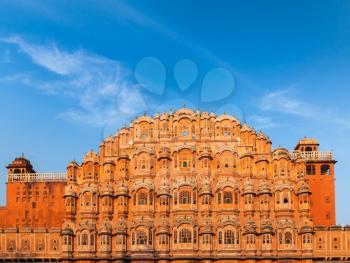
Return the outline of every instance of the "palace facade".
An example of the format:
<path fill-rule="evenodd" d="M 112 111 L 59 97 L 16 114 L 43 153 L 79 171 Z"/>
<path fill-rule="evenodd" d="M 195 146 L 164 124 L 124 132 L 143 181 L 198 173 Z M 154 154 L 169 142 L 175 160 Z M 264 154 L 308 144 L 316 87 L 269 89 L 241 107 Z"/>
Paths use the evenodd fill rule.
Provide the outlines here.
<path fill-rule="evenodd" d="M 83 262 L 264 262 L 306 262 L 350 259 L 350 227 L 337 226 L 335 215 L 334 159 L 332 152 L 320 152 L 317 140 L 306 138 L 300 140 L 292 151 L 279 147 L 271 150 L 271 140 L 263 133 L 255 130 L 231 116 L 181 109 L 175 112 L 165 113 L 153 117 L 142 116 L 133 121 L 129 127 L 122 128 L 114 137 L 109 137 L 101 143 L 99 152 L 88 151 L 80 164 L 74 161 L 69 164 L 65 174 L 50 174 L 36 173 L 29 161 L 22 157 L 17 158 L 8 166 L 7 185 L 7 206 L 0 209 L 0 260 Z"/>

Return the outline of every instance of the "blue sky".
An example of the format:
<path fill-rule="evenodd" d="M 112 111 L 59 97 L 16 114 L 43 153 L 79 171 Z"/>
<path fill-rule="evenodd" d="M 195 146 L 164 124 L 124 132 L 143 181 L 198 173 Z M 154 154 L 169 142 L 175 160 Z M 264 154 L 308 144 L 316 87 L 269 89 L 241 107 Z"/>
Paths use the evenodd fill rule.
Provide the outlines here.
<path fill-rule="evenodd" d="M 322 149 L 334 151 L 336 158 L 337 222 L 341 224 L 350 223 L 350 213 L 347 205 L 350 164 L 348 154 L 350 146 L 350 93 L 348 85 L 350 78 L 350 1 L 192 1 L 103 1 L 31 1 L 4 1 L 0 2 L 0 121 L 1 125 L 0 148 L 0 201 L 5 204 L 5 165 L 23 152 L 31 160 L 37 171 L 64 171 L 68 162 L 73 159 L 80 160 L 88 149 L 98 150 L 99 141 L 144 112 L 153 113 L 187 105 L 194 108 L 218 113 L 226 111 L 268 134 L 276 147 L 280 145 L 292 149 L 300 138 L 307 136 L 319 139 Z"/>

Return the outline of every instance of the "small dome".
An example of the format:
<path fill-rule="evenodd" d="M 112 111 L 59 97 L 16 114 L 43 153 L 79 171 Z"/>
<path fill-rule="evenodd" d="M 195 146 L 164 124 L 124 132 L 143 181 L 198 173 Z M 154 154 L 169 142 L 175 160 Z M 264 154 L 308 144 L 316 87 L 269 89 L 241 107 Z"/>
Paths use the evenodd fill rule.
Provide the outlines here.
<path fill-rule="evenodd" d="M 253 183 L 249 180 L 248 180 L 244 182 L 244 186 L 243 193 L 246 194 L 255 194 L 254 187 Z"/>
<path fill-rule="evenodd" d="M 289 159 L 290 159 L 290 155 L 288 150 L 284 148 L 280 147 L 277 148 L 273 151 L 272 156 L 273 160 L 278 160 L 282 158 Z"/>
<path fill-rule="evenodd" d="M 159 195 L 157 196 L 166 195 L 170 196 L 170 187 L 168 182 L 164 177 L 158 188 L 157 194 Z"/>
<path fill-rule="evenodd" d="M 209 194 L 212 195 L 211 188 L 210 184 L 206 181 L 200 189 L 200 191 L 199 195 Z"/>
<path fill-rule="evenodd" d="M 98 234 L 100 235 L 105 234 L 109 235 L 112 234 L 112 227 L 110 222 L 108 221 L 104 221 L 101 225 L 99 229 L 98 230 Z"/>
<path fill-rule="evenodd" d="M 31 163 L 28 159 L 24 158 L 24 157 L 23 153 L 22 156 L 14 159 L 11 164 L 9 164 L 6 168 L 10 170 L 10 173 L 35 173 L 35 172 Z"/>
<path fill-rule="evenodd" d="M 209 146 L 206 146 L 202 147 L 199 151 L 199 159 L 201 159 L 206 157 L 212 159 L 212 151 L 210 147 Z"/>
<path fill-rule="evenodd" d="M 108 183 L 107 183 L 103 185 L 100 191 L 100 195 L 103 196 L 113 196 L 114 190 L 112 185 Z"/>
<path fill-rule="evenodd" d="M 119 234 L 126 235 L 127 233 L 127 224 L 125 220 L 123 219 L 119 219 L 117 223 L 116 230 L 117 230 L 117 234 Z"/>
<path fill-rule="evenodd" d="M 76 197 L 77 195 L 73 188 L 72 187 L 68 187 L 68 186 L 65 188 L 64 197 L 69 197 L 67 196 L 72 197 Z"/>
<path fill-rule="evenodd" d="M 244 227 L 244 234 L 255 234 L 256 232 L 256 225 L 254 221 L 252 220 L 248 220 L 245 226 Z"/>
<path fill-rule="evenodd" d="M 62 230 L 62 235 L 66 235 L 73 236 L 74 233 L 72 229 L 69 225 L 67 225 L 63 227 Z"/>
<path fill-rule="evenodd" d="M 83 159 L 83 163 L 91 162 L 96 163 L 98 163 L 99 159 L 99 157 L 97 153 L 91 150 L 92 151 L 87 152 L 84 157 Z"/>
<path fill-rule="evenodd" d="M 214 234 L 213 227 L 210 225 L 207 225 L 203 226 L 200 230 L 200 234 Z"/>
<path fill-rule="evenodd" d="M 300 232 L 301 233 L 313 233 L 313 227 L 308 225 L 305 225 L 301 227 Z"/>
<path fill-rule="evenodd" d="M 116 196 L 128 196 L 128 189 L 127 185 L 123 182 L 120 182 L 117 187 L 115 193 Z"/>
<path fill-rule="evenodd" d="M 309 193 L 311 193 L 310 187 L 305 183 L 301 185 L 298 190 L 298 194 Z"/>
<path fill-rule="evenodd" d="M 272 194 L 271 189 L 268 183 L 266 182 L 264 182 L 260 184 L 259 187 L 258 193 L 259 195 L 264 194 Z"/>
<path fill-rule="evenodd" d="M 79 167 L 78 163 L 74 160 L 72 161 L 68 164 L 67 168 L 74 167 Z"/>
<path fill-rule="evenodd" d="M 261 223 L 261 231 L 262 235 L 264 233 L 273 233 L 273 229 L 272 224 L 268 219 L 263 219 Z"/>
<path fill-rule="evenodd" d="M 170 149 L 168 147 L 164 146 L 163 147 L 162 146 L 158 152 L 159 156 L 158 159 L 166 158 L 167 159 L 171 159 L 170 154 L 171 156 Z"/>
<path fill-rule="evenodd" d="M 245 122 L 242 126 L 241 131 L 244 132 L 250 132 L 254 130 L 246 123 Z"/>

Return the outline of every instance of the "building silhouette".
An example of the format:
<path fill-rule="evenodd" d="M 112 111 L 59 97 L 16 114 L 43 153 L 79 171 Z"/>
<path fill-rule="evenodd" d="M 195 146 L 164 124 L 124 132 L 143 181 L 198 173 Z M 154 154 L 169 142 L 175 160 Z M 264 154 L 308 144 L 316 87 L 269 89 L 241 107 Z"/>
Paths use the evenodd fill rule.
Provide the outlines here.
<path fill-rule="evenodd" d="M 350 227 L 336 226 L 334 172 L 335 161 L 332 152 L 320 152 L 317 140 L 308 138 L 301 139 L 293 151 L 280 147 L 271 150 L 271 140 L 262 132 L 257 133 L 253 128 L 226 114 L 218 116 L 212 113 L 194 111 L 184 108 L 174 112 L 139 117 L 128 127 L 123 128 L 113 137 L 108 137 L 101 143 L 99 153 L 88 151 L 80 164 L 75 161 L 68 164 L 67 173 L 36 173 L 28 160 L 23 157 L 16 158 L 8 167 L 7 184 L 7 206 L 0 208 L 0 261 L 19 259 L 23 261 L 101 262 L 209 262 L 304 262 L 337 260 L 344 261 L 350 259 Z"/>

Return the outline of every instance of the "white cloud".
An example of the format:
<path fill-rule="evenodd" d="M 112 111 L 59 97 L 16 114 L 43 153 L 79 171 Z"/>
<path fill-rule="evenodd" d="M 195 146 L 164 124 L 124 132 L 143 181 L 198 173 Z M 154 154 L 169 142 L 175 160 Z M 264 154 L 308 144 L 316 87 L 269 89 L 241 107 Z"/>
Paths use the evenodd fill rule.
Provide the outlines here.
<path fill-rule="evenodd" d="M 23 83 L 34 87 L 50 95 L 69 97 L 76 101 L 76 105 L 60 115 L 69 120 L 82 122 L 97 126 L 101 126 L 111 122 L 119 122 L 124 112 L 131 113 L 139 113 L 140 109 L 146 107 L 139 90 L 130 80 L 130 73 L 129 69 L 119 62 L 82 50 L 70 52 L 61 49 L 54 43 L 50 43 L 46 45 L 39 45 L 30 43 L 18 36 L 6 37 L 2 41 L 18 46 L 19 51 L 29 56 L 33 63 L 48 71 L 54 73 L 50 80 L 44 81 L 42 76 L 23 74 L 19 74 L 0 79 L 0 81 L 19 81 Z"/>
<path fill-rule="evenodd" d="M 292 114 L 305 117 L 312 117 L 315 113 L 315 109 L 307 103 L 293 96 L 291 89 L 295 87 L 293 86 L 287 89 L 278 90 L 267 94 L 263 96 L 261 100 L 259 105 L 260 109 L 267 111 L 277 111 L 285 113 Z"/>
<path fill-rule="evenodd" d="M 247 118 L 249 123 L 251 122 L 255 128 L 260 129 L 264 129 L 277 127 L 282 126 L 288 126 L 288 124 L 280 123 L 276 122 L 270 117 L 258 115 L 252 115 Z"/>
<path fill-rule="evenodd" d="M 304 118 L 310 120 L 322 122 L 326 122 L 327 124 L 340 125 L 340 128 L 344 128 L 346 129 L 350 128 L 350 112 L 342 110 L 332 107 L 321 107 L 305 101 L 299 98 L 293 93 L 292 88 L 296 89 L 295 85 L 290 87 L 286 89 L 282 89 L 268 93 L 263 96 L 260 101 L 259 108 L 264 111 L 273 111 L 282 113 L 289 114 Z"/>

